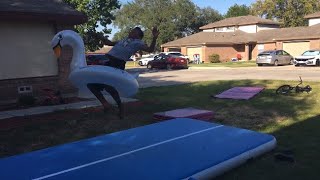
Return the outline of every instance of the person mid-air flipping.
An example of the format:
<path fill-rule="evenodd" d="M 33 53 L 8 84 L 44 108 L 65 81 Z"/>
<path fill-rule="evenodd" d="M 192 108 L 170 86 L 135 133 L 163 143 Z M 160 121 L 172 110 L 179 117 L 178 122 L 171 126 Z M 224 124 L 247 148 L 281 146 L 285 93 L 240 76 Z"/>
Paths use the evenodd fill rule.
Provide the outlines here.
<path fill-rule="evenodd" d="M 103 38 L 103 43 L 113 47 L 106 55 L 109 60 L 104 65 L 124 70 L 126 62 L 133 55 L 138 51 L 145 51 L 150 53 L 154 51 L 156 43 L 156 40 L 159 34 L 158 30 L 155 26 L 152 30 L 153 39 L 150 46 L 146 45 L 142 40 L 144 34 L 140 27 L 136 27 L 130 31 L 128 36 L 120 41 L 116 42 L 111 41 L 106 38 Z M 123 119 L 123 107 L 118 91 L 113 87 L 109 85 L 97 83 L 90 83 L 86 85 L 89 89 L 97 98 L 102 104 L 105 112 L 109 109 L 110 105 L 104 97 L 102 93 L 103 90 L 107 91 L 112 97 L 116 102 L 119 109 L 119 117 Z"/>

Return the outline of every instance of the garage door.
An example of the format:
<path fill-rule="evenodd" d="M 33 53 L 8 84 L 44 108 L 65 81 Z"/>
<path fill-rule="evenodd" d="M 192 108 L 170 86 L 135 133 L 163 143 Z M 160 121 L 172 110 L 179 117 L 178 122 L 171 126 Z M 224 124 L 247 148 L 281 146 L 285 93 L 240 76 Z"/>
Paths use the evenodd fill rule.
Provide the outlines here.
<path fill-rule="evenodd" d="M 26 23 L 6 22 L 1 22 L 0 35 L 1 40 L 0 43 L 0 80 L 7 79 L 34 77 L 52 76 L 58 74 L 58 65 L 57 58 L 55 58 L 51 47 L 51 40 L 54 35 L 53 27 L 49 24 L 32 23 L 30 22 Z"/>
<path fill-rule="evenodd" d="M 187 55 L 189 56 L 190 60 L 194 61 L 194 57 L 192 57 L 196 54 L 199 54 L 200 56 L 200 60 L 203 61 L 202 56 L 202 47 L 188 47 L 187 50 Z"/>
<path fill-rule="evenodd" d="M 284 42 L 283 45 L 283 50 L 284 50 L 293 56 L 297 56 L 301 55 L 304 51 L 309 50 L 310 47 L 310 43 L 308 42 Z"/>

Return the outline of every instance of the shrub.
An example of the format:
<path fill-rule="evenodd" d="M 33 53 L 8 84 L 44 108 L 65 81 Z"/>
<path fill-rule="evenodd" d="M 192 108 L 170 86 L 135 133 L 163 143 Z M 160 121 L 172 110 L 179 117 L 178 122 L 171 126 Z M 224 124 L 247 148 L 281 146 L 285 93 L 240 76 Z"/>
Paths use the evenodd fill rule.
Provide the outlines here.
<path fill-rule="evenodd" d="M 220 60 L 220 56 L 217 54 L 213 54 L 209 56 L 209 61 L 212 63 L 220 63 L 221 61 Z"/>
<path fill-rule="evenodd" d="M 19 97 L 18 102 L 20 105 L 26 106 L 30 106 L 35 104 L 36 100 L 34 96 L 30 95 L 23 95 Z"/>

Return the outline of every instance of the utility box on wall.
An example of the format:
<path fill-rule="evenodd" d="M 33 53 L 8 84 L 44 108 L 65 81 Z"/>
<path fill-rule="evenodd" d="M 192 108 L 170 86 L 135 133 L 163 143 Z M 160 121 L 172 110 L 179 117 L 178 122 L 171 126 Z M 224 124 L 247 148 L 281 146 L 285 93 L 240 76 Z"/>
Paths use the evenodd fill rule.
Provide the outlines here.
<path fill-rule="evenodd" d="M 32 86 L 19 86 L 18 89 L 18 94 L 22 94 L 31 93 L 33 92 Z"/>

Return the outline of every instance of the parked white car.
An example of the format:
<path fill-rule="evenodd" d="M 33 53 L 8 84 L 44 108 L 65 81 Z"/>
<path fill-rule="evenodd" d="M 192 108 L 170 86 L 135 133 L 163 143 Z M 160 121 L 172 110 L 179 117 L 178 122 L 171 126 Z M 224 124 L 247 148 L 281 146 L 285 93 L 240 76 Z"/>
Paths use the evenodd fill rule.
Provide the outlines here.
<path fill-rule="evenodd" d="M 150 55 L 143 57 L 138 61 L 138 64 L 141 66 L 146 66 L 150 60 L 151 61 L 155 59 L 153 58 L 158 55 L 156 54 L 150 54 Z"/>
<path fill-rule="evenodd" d="M 295 66 L 304 65 L 313 65 L 320 66 L 320 50 L 310 50 L 306 51 L 300 56 L 295 57 L 294 62 Z"/>
<path fill-rule="evenodd" d="M 151 61 L 155 59 L 153 58 L 157 55 L 155 54 L 151 54 L 153 55 L 150 55 L 146 57 L 144 57 L 138 61 L 138 64 L 141 66 L 146 66 L 150 60 Z"/>

